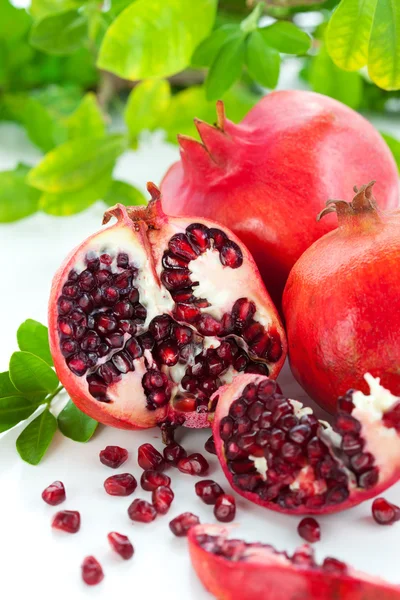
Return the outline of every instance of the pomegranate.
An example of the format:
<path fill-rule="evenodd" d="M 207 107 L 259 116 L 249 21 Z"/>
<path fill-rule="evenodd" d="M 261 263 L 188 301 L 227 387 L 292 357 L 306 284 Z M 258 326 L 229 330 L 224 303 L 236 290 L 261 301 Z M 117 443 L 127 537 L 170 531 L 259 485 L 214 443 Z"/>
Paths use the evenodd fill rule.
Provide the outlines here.
<path fill-rule="evenodd" d="M 70 254 L 54 277 L 49 308 L 50 344 L 57 374 L 74 402 L 82 410 L 102 423 L 127 429 L 146 428 L 162 423 L 199 427 L 208 426 L 208 405 L 210 397 L 222 383 L 229 382 L 239 371 L 277 375 L 284 363 L 286 351 L 285 334 L 275 309 L 263 285 L 252 257 L 234 234 L 213 222 L 195 218 L 170 218 L 162 212 L 159 190 L 152 184 L 148 184 L 153 199 L 146 208 L 117 205 L 105 212 L 104 223 L 116 216 L 117 222 L 92 235 Z"/>
<path fill-rule="evenodd" d="M 276 511 L 298 514 L 331 513 L 356 505 L 386 489 L 400 479 L 400 420 L 395 425 L 387 417 L 393 413 L 400 414 L 400 401 L 384 388 L 369 373 L 364 376 L 370 388 L 370 395 L 365 395 L 360 391 L 352 391 L 338 402 L 339 411 L 332 428 L 326 423 L 317 421 L 310 408 L 277 392 L 275 382 L 262 375 L 239 375 L 233 383 L 218 390 L 219 399 L 213 425 L 213 433 L 219 460 L 233 489 L 249 500 Z"/>
<path fill-rule="evenodd" d="M 367 392 L 367 386 L 362 377 L 366 371 L 381 379 L 382 384 L 400 397 L 400 373 L 397 365 L 400 351 L 400 212 L 382 213 L 377 210 L 371 182 L 358 190 L 351 203 L 340 200 L 329 201 L 320 216 L 324 220 L 327 213 L 337 213 L 339 227 L 316 242 L 297 262 L 288 279 L 283 301 L 289 342 L 291 366 L 294 376 L 313 399 L 330 412 L 335 411 L 336 399 L 351 387 Z"/>
<path fill-rule="evenodd" d="M 87 556 L 84 560 L 81 566 L 82 572 L 82 578 L 84 582 L 88 585 L 96 585 L 100 583 L 104 578 L 104 574 L 101 566 L 97 559 L 92 556 Z"/>
<path fill-rule="evenodd" d="M 400 586 L 394 586 L 378 578 L 359 572 L 337 559 L 328 557 L 319 565 L 315 560 L 312 549 L 306 545 L 296 550 L 292 556 L 276 550 L 273 546 L 260 543 L 248 543 L 239 539 L 228 539 L 228 530 L 221 525 L 199 525 L 190 529 L 188 534 L 189 548 L 192 564 L 203 585 L 213 596 L 227 600 L 258 600 L 262 599 L 285 600 L 353 600 L 398 600 L 400 596 Z"/>
<path fill-rule="evenodd" d="M 325 96 L 306 91 L 291 90 L 271 93 L 259 101 L 239 125 L 225 118 L 223 102 L 217 102 L 217 123 L 215 127 L 195 118 L 195 123 L 201 138 L 201 143 L 184 135 L 178 136 L 181 153 L 181 161 L 172 166 L 165 176 L 161 186 L 166 210 L 173 215 L 197 214 L 205 218 L 215 219 L 233 230 L 252 253 L 273 300 L 278 304 L 290 269 L 305 250 L 318 238 L 335 227 L 335 220 L 331 217 L 318 226 L 314 220 L 328 197 L 342 197 L 353 183 L 373 176 L 379 181 L 379 191 L 383 209 L 398 206 L 398 175 L 396 165 L 388 148 L 375 128 L 359 114 L 341 103 Z"/>
<path fill-rule="evenodd" d="M 48 504 L 54 506 L 59 504 L 63 502 L 66 498 L 66 494 L 64 484 L 60 481 L 55 481 L 47 487 L 42 493 L 42 499 Z"/>

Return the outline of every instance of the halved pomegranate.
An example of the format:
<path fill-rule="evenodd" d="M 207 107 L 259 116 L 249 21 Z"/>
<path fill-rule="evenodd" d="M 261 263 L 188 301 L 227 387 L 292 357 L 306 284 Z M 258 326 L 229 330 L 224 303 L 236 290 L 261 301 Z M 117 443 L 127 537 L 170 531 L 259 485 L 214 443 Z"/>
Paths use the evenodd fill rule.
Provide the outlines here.
<path fill-rule="evenodd" d="M 213 434 L 219 460 L 232 487 L 245 498 L 273 510 L 288 513 L 307 514 L 336 512 L 355 505 L 378 494 L 400 479 L 400 400 L 381 386 L 378 380 L 366 373 L 365 379 L 370 388 L 370 395 L 351 390 L 338 400 L 338 413 L 331 428 L 328 423 L 316 420 L 310 409 L 278 392 L 276 383 L 267 377 L 255 375 L 239 375 L 230 386 L 222 386 L 215 395 L 219 397 L 213 424 Z"/>
<path fill-rule="evenodd" d="M 284 552 L 280 552 L 270 545 L 259 543 L 248 543 L 239 539 L 228 539 L 228 529 L 218 525 L 198 525 L 189 529 L 188 536 L 189 548 L 192 564 L 204 587 L 216 597 L 226 600 L 338 600 L 400 600 L 400 586 L 394 586 L 382 580 L 357 571 L 340 560 L 328 556 L 320 565 L 316 561 L 312 550 L 307 544 L 297 549 L 292 556 Z"/>
<path fill-rule="evenodd" d="M 241 372 L 277 375 L 285 361 L 286 348 L 285 334 L 275 309 L 263 285 L 253 259 L 237 237 L 227 229 L 205 219 L 168 217 L 162 211 L 159 190 L 152 184 L 148 184 L 152 200 L 147 207 L 127 207 L 118 204 L 105 213 L 104 224 L 115 216 L 118 222 L 92 235 L 70 254 L 54 277 L 49 308 L 50 344 L 57 374 L 74 402 L 82 410 L 102 423 L 128 429 L 145 428 L 164 422 L 195 427 L 208 426 L 208 400 L 218 388 Z"/>

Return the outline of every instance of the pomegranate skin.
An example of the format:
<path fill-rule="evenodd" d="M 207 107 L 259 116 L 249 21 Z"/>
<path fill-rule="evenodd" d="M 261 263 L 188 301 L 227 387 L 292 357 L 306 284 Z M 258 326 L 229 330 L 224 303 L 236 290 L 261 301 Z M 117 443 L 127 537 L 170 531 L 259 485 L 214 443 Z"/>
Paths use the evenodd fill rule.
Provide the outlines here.
<path fill-rule="evenodd" d="M 399 367 L 400 345 L 400 212 L 378 213 L 372 206 L 374 201 L 370 185 L 363 187 L 350 205 L 346 203 L 337 204 L 339 227 L 321 238 L 306 251 L 293 268 L 284 291 L 283 305 L 287 329 L 291 369 L 298 382 L 315 401 L 332 414 L 336 409 L 336 399 L 351 387 L 365 392 L 367 388 L 363 376 L 366 371 L 381 379 L 381 384 L 395 395 L 400 396 L 400 374 Z M 355 202 L 360 206 L 353 215 L 347 208 Z"/>
<path fill-rule="evenodd" d="M 318 225 L 314 219 L 328 197 L 341 198 L 355 182 L 375 178 L 382 208 L 398 207 L 398 174 L 394 160 L 387 146 L 375 128 L 359 114 L 336 100 L 312 92 L 291 90 L 270 93 L 260 101 L 238 125 L 225 118 L 222 101 L 217 103 L 217 128 L 195 119 L 202 144 L 186 136 L 178 136 L 181 150 L 181 160 L 173 165 L 165 175 L 161 185 L 166 211 L 174 215 L 196 214 L 219 221 L 234 231 L 250 250 L 257 264 L 267 288 L 276 304 L 280 304 L 284 286 L 290 270 L 298 258 L 313 242 L 336 226 L 335 218 L 328 218 Z"/>

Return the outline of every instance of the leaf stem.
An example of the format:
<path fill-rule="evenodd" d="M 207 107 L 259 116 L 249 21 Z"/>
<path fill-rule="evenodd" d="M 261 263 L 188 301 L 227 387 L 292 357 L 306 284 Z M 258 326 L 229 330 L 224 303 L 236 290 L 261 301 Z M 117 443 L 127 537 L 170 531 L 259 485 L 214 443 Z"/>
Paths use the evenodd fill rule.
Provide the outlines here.
<path fill-rule="evenodd" d="M 55 396 L 59 394 L 58 393 L 64 389 L 64 386 L 60 385 L 59 385 L 53 393 L 51 394 L 45 399 L 47 404 L 50 405 Z"/>

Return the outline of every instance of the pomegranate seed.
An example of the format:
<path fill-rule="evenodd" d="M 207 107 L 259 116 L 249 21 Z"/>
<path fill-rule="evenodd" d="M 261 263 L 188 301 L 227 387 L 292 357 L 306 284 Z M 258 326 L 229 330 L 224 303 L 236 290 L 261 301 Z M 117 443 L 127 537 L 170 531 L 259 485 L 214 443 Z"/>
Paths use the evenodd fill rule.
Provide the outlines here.
<path fill-rule="evenodd" d="M 141 468 L 145 470 L 152 470 L 163 471 L 165 467 L 165 462 L 163 456 L 150 443 L 146 443 L 141 445 L 138 449 L 138 463 Z"/>
<path fill-rule="evenodd" d="M 313 549 L 305 544 L 301 548 L 296 549 L 292 557 L 292 562 L 297 565 L 313 567 L 315 564 L 314 553 Z"/>
<path fill-rule="evenodd" d="M 92 556 L 87 556 L 84 560 L 81 566 L 82 572 L 82 578 L 84 582 L 88 585 L 96 585 L 100 583 L 104 578 L 104 574 L 101 566 L 99 562 Z"/>
<path fill-rule="evenodd" d="M 158 513 L 163 515 L 167 513 L 174 498 L 174 494 L 170 487 L 164 486 L 160 486 L 155 489 L 152 493 L 152 501 L 153 505 Z"/>
<path fill-rule="evenodd" d="M 170 486 L 171 480 L 166 474 L 158 472 L 154 470 L 145 470 L 142 475 L 140 480 L 142 488 L 147 491 L 153 491 L 159 487 L 163 486 L 168 487 Z"/>
<path fill-rule="evenodd" d="M 361 429 L 361 425 L 359 421 L 350 415 L 345 413 L 342 413 L 337 416 L 335 423 L 335 428 L 338 432 L 342 434 L 349 433 L 356 433 L 354 434 L 360 433 Z"/>
<path fill-rule="evenodd" d="M 107 537 L 113 550 L 119 554 L 123 559 L 127 560 L 131 558 L 134 553 L 134 549 L 132 544 L 127 536 L 120 534 L 116 532 L 110 532 Z"/>
<path fill-rule="evenodd" d="M 117 266 L 121 268 L 125 268 L 128 267 L 129 263 L 129 258 L 127 254 L 122 252 L 120 252 L 117 257 Z"/>
<path fill-rule="evenodd" d="M 245 326 L 249 324 L 254 315 L 256 311 L 256 307 L 254 302 L 250 301 L 246 298 L 239 298 L 234 304 L 232 308 L 232 316 L 233 316 L 236 328 L 241 331 Z"/>
<path fill-rule="evenodd" d="M 114 469 L 118 468 L 127 460 L 128 456 L 128 452 L 126 449 L 116 446 L 108 446 L 100 452 L 99 456 L 102 463 L 107 466 Z"/>
<path fill-rule="evenodd" d="M 129 355 L 134 359 L 140 358 L 143 354 L 143 350 L 139 342 L 136 338 L 132 337 L 133 338 L 130 338 L 126 344 L 125 348 Z"/>
<path fill-rule="evenodd" d="M 320 527 L 317 521 L 313 518 L 305 518 L 301 520 L 298 526 L 298 531 L 299 535 L 309 543 L 313 543 L 319 541 L 321 537 Z"/>
<path fill-rule="evenodd" d="M 220 251 L 220 260 L 223 265 L 229 267 L 233 269 L 239 268 L 243 262 L 243 257 L 242 252 L 239 246 L 233 241 L 229 240 L 222 247 Z"/>
<path fill-rule="evenodd" d="M 236 506 L 235 499 L 232 495 L 226 494 L 221 494 L 217 499 L 215 503 L 214 510 L 214 514 L 217 520 L 224 522 L 231 522 L 235 518 L 236 510 Z"/>
<path fill-rule="evenodd" d="M 197 495 L 205 504 L 210 505 L 214 505 L 219 496 L 225 493 L 224 492 L 220 485 L 212 480 L 205 480 L 195 483 L 195 491 Z"/>
<path fill-rule="evenodd" d="M 188 260 L 188 261 L 196 259 L 200 252 L 197 248 L 191 245 L 187 236 L 182 233 L 178 233 L 171 237 L 168 244 L 169 250 L 174 254 L 181 258 Z"/>
<path fill-rule="evenodd" d="M 169 336 L 171 330 L 171 326 L 172 322 L 170 317 L 167 315 L 160 315 L 151 320 L 149 327 L 149 331 L 153 337 L 156 341 L 160 341 L 164 339 Z"/>
<path fill-rule="evenodd" d="M 205 458 L 199 453 L 193 453 L 187 457 L 180 459 L 177 465 L 178 469 L 182 472 L 191 475 L 199 475 L 201 476 L 206 474 L 209 468 L 209 464 Z"/>
<path fill-rule="evenodd" d="M 67 510 L 63 511 L 57 512 L 53 518 L 52 527 L 59 530 L 70 533 L 75 533 L 79 531 L 80 527 L 80 513 L 77 511 L 70 511 Z"/>
<path fill-rule="evenodd" d="M 189 512 L 185 512 L 187 513 L 183 513 L 172 520 L 169 524 L 170 529 L 174 535 L 178 537 L 182 537 L 186 536 L 190 528 L 200 523 L 199 518 L 195 515 Z"/>
<path fill-rule="evenodd" d="M 213 436 L 209 436 L 211 437 L 206 441 L 204 446 L 205 450 L 211 454 L 216 455 L 217 453 Z"/>
<path fill-rule="evenodd" d="M 181 458 L 186 458 L 187 454 L 186 450 L 179 444 L 176 442 L 172 442 L 166 446 L 163 451 L 164 458 L 167 463 L 176 466 L 178 462 Z"/>
<path fill-rule="evenodd" d="M 48 504 L 54 506 L 59 504 L 63 502 L 66 498 L 66 494 L 64 486 L 61 481 L 55 481 L 47 487 L 42 493 L 42 499 Z"/>
<path fill-rule="evenodd" d="M 213 318 L 211 315 L 203 313 L 200 317 L 197 323 L 197 327 L 199 331 L 202 335 L 206 335 L 217 336 L 221 333 L 222 328 L 220 322 Z"/>
<path fill-rule="evenodd" d="M 179 351 L 178 347 L 175 343 L 170 340 L 163 341 L 158 347 L 158 353 L 161 363 L 170 366 L 174 366 L 178 362 L 179 358 Z"/>
<path fill-rule="evenodd" d="M 177 320 L 192 323 L 197 321 L 201 314 L 200 309 L 196 307 L 189 304 L 178 303 L 175 307 L 174 314 Z"/>
<path fill-rule="evenodd" d="M 374 519 L 378 524 L 383 525 L 391 525 L 396 521 L 400 520 L 400 508 L 397 506 L 388 502 L 385 498 L 380 497 L 375 499 L 372 505 L 372 514 Z"/>
<path fill-rule="evenodd" d="M 193 223 L 186 228 L 186 232 L 191 245 L 198 249 L 202 253 L 206 251 L 211 246 L 210 241 L 210 234 L 209 230 L 205 225 L 198 223 Z"/>
<path fill-rule="evenodd" d="M 118 496 L 127 496 L 133 493 L 137 486 L 137 482 L 134 476 L 128 473 L 124 473 L 122 474 L 118 474 L 107 478 L 104 482 L 104 486 L 105 490 L 109 495 Z"/>
<path fill-rule="evenodd" d="M 333 573 L 338 575 L 347 574 L 348 568 L 346 564 L 334 558 L 328 557 L 324 560 L 322 567 L 325 572 Z"/>
<path fill-rule="evenodd" d="M 228 240 L 228 238 L 226 234 L 221 230 L 216 228 L 210 228 L 209 232 L 214 243 L 214 248 L 218 249 L 219 251 Z"/>
<path fill-rule="evenodd" d="M 157 512 L 153 505 L 148 502 L 144 500 L 139 499 L 135 499 L 129 507 L 128 510 L 128 514 L 131 520 L 139 522 L 148 523 L 154 520 L 157 516 Z"/>

